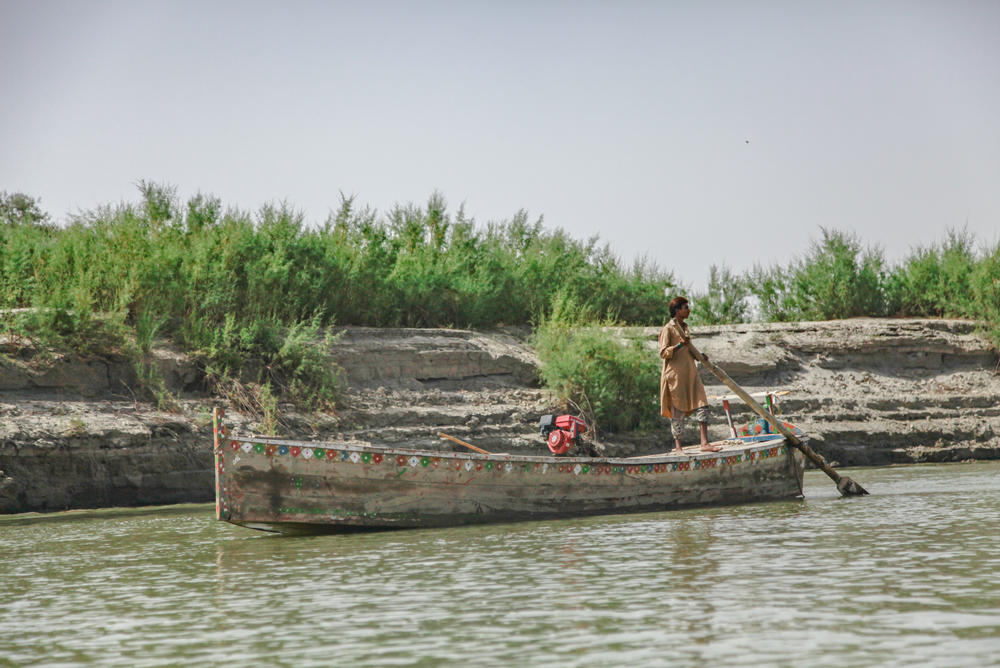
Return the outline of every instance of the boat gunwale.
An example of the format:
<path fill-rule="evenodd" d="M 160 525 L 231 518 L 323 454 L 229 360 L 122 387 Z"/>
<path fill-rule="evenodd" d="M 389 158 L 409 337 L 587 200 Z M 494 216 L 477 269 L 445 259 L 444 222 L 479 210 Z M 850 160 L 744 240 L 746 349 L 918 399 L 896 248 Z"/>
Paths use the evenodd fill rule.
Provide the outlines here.
<path fill-rule="evenodd" d="M 326 441 L 309 442 L 256 436 L 246 436 L 226 435 L 225 440 L 230 443 L 234 442 L 281 446 L 330 449 L 361 453 L 368 452 L 390 453 L 395 456 L 416 456 L 478 461 L 522 462 L 560 464 L 576 463 L 585 464 L 595 463 L 633 465 L 663 461 L 685 461 L 709 459 L 766 450 L 786 444 L 786 439 L 780 434 L 769 435 L 759 434 L 715 443 L 720 444 L 731 443 L 735 440 L 756 439 L 752 442 L 731 447 L 718 451 L 698 451 L 681 455 L 669 452 L 631 457 L 590 457 L 586 456 L 570 457 L 501 453 L 486 453 L 403 448 L 361 443 L 342 443 Z"/>

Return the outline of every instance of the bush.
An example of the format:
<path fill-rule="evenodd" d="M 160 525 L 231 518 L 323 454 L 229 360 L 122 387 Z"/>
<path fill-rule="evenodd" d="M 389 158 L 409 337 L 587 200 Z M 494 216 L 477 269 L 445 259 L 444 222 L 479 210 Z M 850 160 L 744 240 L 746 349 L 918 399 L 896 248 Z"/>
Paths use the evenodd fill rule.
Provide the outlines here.
<path fill-rule="evenodd" d="M 793 320 L 798 313 L 789 288 L 789 274 L 791 270 L 776 266 L 766 268 L 760 265 L 755 265 L 748 274 L 746 281 L 748 291 L 755 303 L 753 312 L 757 316 L 749 318 L 772 322 L 783 322 Z"/>
<path fill-rule="evenodd" d="M 41 209 L 40 201 L 24 193 L 19 192 L 9 193 L 3 190 L 0 194 L 0 226 L 19 226 L 23 225 L 36 226 L 49 224 L 49 215 Z"/>
<path fill-rule="evenodd" d="M 902 315 L 975 317 L 977 310 L 971 288 L 971 280 L 977 264 L 974 249 L 974 240 L 968 230 L 948 230 L 945 242 L 924 248 L 918 248 L 891 273 L 887 283 L 887 292 L 890 312 Z"/>
<path fill-rule="evenodd" d="M 969 315 L 983 322 L 985 333 L 992 343 L 995 349 L 1000 350 L 1000 243 L 986 253 L 976 265 L 970 277 L 971 292 L 973 303 Z"/>
<path fill-rule="evenodd" d="M 553 391 L 558 399 L 578 409 L 597 432 L 615 432 L 655 426 L 659 412 L 659 368 L 656 355 L 638 339 L 622 338 L 611 321 L 597 321 L 588 312 L 579 313 L 572 298 L 560 298 L 555 305 L 552 314 L 540 321 L 532 340 L 540 359 L 540 374 L 546 387 Z"/>
<path fill-rule="evenodd" d="M 785 267 L 777 266 L 768 267 L 756 266 L 747 274 L 743 284 L 747 293 L 746 308 L 742 313 L 730 313 L 734 323 L 736 316 L 767 321 L 822 320 L 864 316 L 882 316 L 886 314 L 885 287 L 885 262 L 882 251 L 877 248 L 862 248 L 860 240 L 856 236 L 838 231 L 821 228 L 822 240 L 812 242 L 809 254 Z"/>
<path fill-rule="evenodd" d="M 813 242 L 809 255 L 793 266 L 788 275 L 794 319 L 806 320 L 825 320 L 864 316 L 884 315 L 881 281 L 885 262 L 881 250 L 874 248 L 862 249 L 860 241 L 857 237 L 842 232 L 821 228 L 822 241 Z"/>
<path fill-rule="evenodd" d="M 696 325 L 712 325 L 744 322 L 750 317 L 750 290 L 747 278 L 735 275 L 726 266 L 720 268 L 713 264 L 710 268 L 708 290 L 704 293 L 695 293 L 692 297 L 692 323 Z"/>
<path fill-rule="evenodd" d="M 327 402 L 336 383 L 322 372 L 322 345 L 308 346 L 304 340 L 334 325 L 464 327 L 526 324 L 550 310 L 555 294 L 569 295 L 586 308 L 634 323 L 659 321 L 664 287 L 673 285 L 673 276 L 644 261 L 626 269 L 597 238 L 578 242 L 560 230 L 548 231 L 521 210 L 510 220 L 479 227 L 460 210 L 452 216 L 443 197 L 435 192 L 424 206 L 396 206 L 383 217 L 343 196 L 338 210 L 319 228 L 308 227 L 301 212 L 285 202 L 265 204 L 255 213 L 223 208 L 219 199 L 199 193 L 182 206 L 173 187 L 140 181 L 138 203 L 99 207 L 80 215 L 63 228 L 34 224 L 46 217 L 22 197 L 8 206 L 19 222 L 0 225 L 0 308 L 52 308 L 79 323 L 63 325 L 62 345 L 83 345 L 83 337 L 68 336 L 69 329 L 85 334 L 84 321 L 94 314 L 122 326 L 140 351 L 147 350 L 156 336 L 169 337 L 200 356 L 217 382 L 246 382 L 301 403 Z"/>
<path fill-rule="evenodd" d="M 256 213 L 224 208 L 217 198 L 199 193 L 181 205 L 174 187 L 139 181 L 140 202 L 86 211 L 64 227 L 52 226 L 34 198 L 0 193 L 0 309 L 33 308 L 31 317 L 4 315 L 3 328 L 20 336 L 90 354 L 109 347 L 145 354 L 156 336 L 169 337 L 199 356 L 218 382 L 245 382 L 259 388 L 260 404 L 274 405 L 277 395 L 310 405 L 328 404 L 336 390 L 321 335 L 333 325 L 460 327 L 482 328 L 540 322 L 538 345 L 550 345 L 551 364 L 588 364 L 586 371 L 601 380 L 584 387 L 570 387 L 582 369 L 567 367 L 550 377 L 570 401 L 582 401 L 606 430 L 646 421 L 645 388 L 610 390 L 637 381 L 641 346 L 613 338 L 600 324 L 659 325 L 665 318 L 664 290 L 676 288 L 675 276 L 645 259 L 626 267 L 597 237 L 580 242 L 519 210 L 510 220 L 479 226 L 460 209 L 453 215 L 438 192 L 423 205 L 396 206 L 383 216 L 342 196 L 338 210 L 319 228 L 308 226 L 302 213 L 285 202 L 265 204 Z M 999 331 L 996 248 L 977 257 L 968 232 L 950 232 L 944 244 L 918 250 L 898 267 L 887 271 L 880 249 L 864 248 L 854 235 L 825 229 L 805 257 L 787 266 L 757 267 L 743 276 L 712 266 L 707 293 L 694 295 L 694 322 L 704 324 L 762 320 L 798 320 L 887 315 L 955 315 L 983 320 Z M 591 316 L 586 320 L 567 319 L 570 303 Z M 562 363 L 554 340 L 575 346 Z M 570 321 L 581 326 L 579 335 L 568 330 Z"/>

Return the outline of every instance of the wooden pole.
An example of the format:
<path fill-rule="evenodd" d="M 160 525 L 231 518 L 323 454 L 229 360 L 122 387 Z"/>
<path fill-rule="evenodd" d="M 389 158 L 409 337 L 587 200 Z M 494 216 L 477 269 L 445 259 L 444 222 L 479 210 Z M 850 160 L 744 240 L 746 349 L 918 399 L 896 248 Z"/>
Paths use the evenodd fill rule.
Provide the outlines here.
<path fill-rule="evenodd" d="M 730 404 L 728 399 L 723 399 L 722 401 L 725 414 L 732 438 L 737 438 L 738 434 L 732 417 Z"/>
<path fill-rule="evenodd" d="M 438 435 L 439 437 L 450 440 L 474 451 L 478 452 L 482 454 L 493 454 L 485 450 L 479 448 L 459 439 L 449 435 L 439 432 Z"/>
<path fill-rule="evenodd" d="M 763 397 L 770 393 L 774 397 L 784 396 L 790 394 L 790 390 L 781 390 L 779 391 L 765 391 L 753 393 L 747 393 L 753 397 Z M 736 395 L 731 394 L 727 395 L 708 395 L 708 399 L 729 399 L 740 398 Z"/>
<path fill-rule="evenodd" d="M 213 435 L 214 439 L 213 452 L 214 466 L 216 513 L 216 519 L 221 521 L 221 515 L 220 492 L 219 488 L 220 482 L 220 471 L 219 469 L 221 460 L 220 437 L 220 432 L 222 428 L 222 421 L 224 414 L 224 410 L 218 407 L 213 407 Z"/>
<path fill-rule="evenodd" d="M 773 396 L 768 392 L 765 396 L 765 404 L 764 406 L 768 413 L 775 415 L 775 411 L 773 401 Z"/>
<path fill-rule="evenodd" d="M 748 406 L 769 423 L 776 432 L 784 436 L 786 440 L 799 450 L 834 481 L 839 492 L 844 496 L 869 494 L 863 487 L 847 476 L 842 476 L 829 465 L 822 456 L 817 453 L 799 439 L 779 420 L 767 411 L 740 386 L 729 377 L 727 373 L 713 363 L 708 361 L 692 344 L 686 343 L 690 348 L 693 356 L 704 365 L 717 377 L 744 401 Z"/>

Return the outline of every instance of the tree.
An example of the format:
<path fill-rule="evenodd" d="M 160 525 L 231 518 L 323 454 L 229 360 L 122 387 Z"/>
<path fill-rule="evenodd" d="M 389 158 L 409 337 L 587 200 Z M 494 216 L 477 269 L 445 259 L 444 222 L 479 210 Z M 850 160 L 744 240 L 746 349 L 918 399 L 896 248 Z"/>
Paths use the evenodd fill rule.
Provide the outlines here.
<path fill-rule="evenodd" d="M 8 193 L 3 190 L 0 194 L 0 224 L 17 225 L 41 225 L 49 223 L 49 215 L 41 209 L 39 200 L 20 192 Z"/>

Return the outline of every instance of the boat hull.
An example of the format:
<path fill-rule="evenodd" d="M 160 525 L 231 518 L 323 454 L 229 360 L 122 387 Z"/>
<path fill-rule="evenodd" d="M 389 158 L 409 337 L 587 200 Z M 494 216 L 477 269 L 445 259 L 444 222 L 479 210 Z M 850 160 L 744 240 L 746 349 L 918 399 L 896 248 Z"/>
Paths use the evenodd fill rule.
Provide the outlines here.
<path fill-rule="evenodd" d="M 271 531 L 329 531 L 368 528 L 436 527 L 618 513 L 660 511 L 692 506 L 734 504 L 801 497 L 803 462 L 801 453 L 778 436 L 749 437 L 730 442 L 722 452 L 685 455 L 664 454 L 637 458 L 584 458 L 470 453 L 388 448 L 354 443 L 311 443 L 261 438 L 229 438 L 223 434 L 216 446 L 217 518 L 234 524 Z"/>

